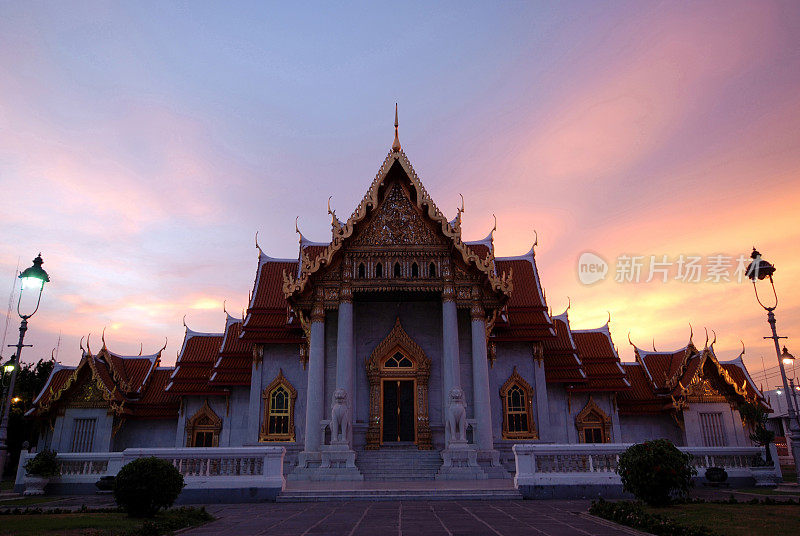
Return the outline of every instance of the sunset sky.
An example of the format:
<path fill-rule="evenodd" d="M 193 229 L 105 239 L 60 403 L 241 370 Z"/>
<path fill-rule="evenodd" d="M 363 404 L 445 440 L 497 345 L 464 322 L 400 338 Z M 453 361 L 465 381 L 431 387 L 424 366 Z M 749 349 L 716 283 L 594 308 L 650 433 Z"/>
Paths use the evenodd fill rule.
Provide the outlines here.
<path fill-rule="evenodd" d="M 242 314 L 258 263 L 253 234 L 271 257 L 297 257 L 296 215 L 308 239 L 329 240 L 328 195 L 341 218 L 349 215 L 365 192 L 392 144 L 394 103 L 399 103 L 402 146 L 438 206 L 450 217 L 465 196 L 464 238 L 486 237 L 497 214 L 496 253 L 501 257 L 526 253 L 538 231 L 537 261 L 550 308 L 557 315 L 570 303 L 573 328 L 599 327 L 611 312 L 611 330 L 623 360 L 634 359 L 627 337 L 645 349 L 673 350 L 688 342 L 690 322 L 701 347 L 705 328 L 716 330 L 718 356 L 732 360 L 746 343 L 746 362 L 753 373 L 776 364 L 766 321 L 749 283 L 725 282 L 675 280 L 674 265 L 667 282 L 615 282 L 615 268 L 620 255 L 644 255 L 643 280 L 651 257 L 701 256 L 749 254 L 753 244 L 777 267 L 778 327 L 791 352 L 800 351 L 800 2 L 676 2 L 440 3 L 366 3 L 348 7 L 321 3 L 304 9 L 244 3 L 0 3 L 0 303 L 4 309 L 18 263 L 23 270 L 40 250 L 51 278 L 39 312 L 31 321 L 23 362 L 49 356 L 62 333 L 59 361 L 72 365 L 79 360 L 79 338 L 91 332 L 95 350 L 104 327 L 109 348 L 122 354 L 153 353 L 169 338 L 163 361 L 172 364 L 183 337 L 182 317 L 196 331 L 221 331 L 224 299 L 231 314 Z M 589 286 L 579 282 L 577 262 L 583 252 L 595 253 L 610 263 L 608 279 Z M 11 316 L 5 344 L 16 342 L 19 317 Z"/>

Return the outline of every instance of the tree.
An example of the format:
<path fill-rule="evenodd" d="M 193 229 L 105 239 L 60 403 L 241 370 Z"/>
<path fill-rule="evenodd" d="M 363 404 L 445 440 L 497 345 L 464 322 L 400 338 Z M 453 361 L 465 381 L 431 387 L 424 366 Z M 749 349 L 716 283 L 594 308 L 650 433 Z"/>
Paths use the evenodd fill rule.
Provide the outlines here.
<path fill-rule="evenodd" d="M 775 433 L 767 428 L 768 415 L 760 405 L 753 403 L 743 403 L 738 408 L 742 420 L 751 427 L 750 439 L 757 445 L 765 447 L 765 460 L 768 465 L 772 465 L 773 462 L 769 445 L 774 441 Z"/>
<path fill-rule="evenodd" d="M 25 413 L 32 407 L 33 401 L 43 388 L 54 367 L 55 363 L 52 359 L 45 360 L 41 359 L 34 363 L 22 364 L 17 374 L 14 397 L 21 399 L 12 404 L 9 416 L 8 442 L 9 452 L 7 469 L 12 472 L 17 465 L 22 444 L 26 441 L 35 442 L 37 434 L 37 424 L 33 421 L 24 417 Z M 4 381 L 6 390 L 10 378 L 6 377 Z"/>

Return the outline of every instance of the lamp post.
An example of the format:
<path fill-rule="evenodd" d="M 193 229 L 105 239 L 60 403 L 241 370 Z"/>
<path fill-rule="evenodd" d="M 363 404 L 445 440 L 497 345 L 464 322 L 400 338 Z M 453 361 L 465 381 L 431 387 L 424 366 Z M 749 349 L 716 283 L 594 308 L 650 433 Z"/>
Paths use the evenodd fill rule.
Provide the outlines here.
<path fill-rule="evenodd" d="M 800 481 L 800 422 L 786 375 L 785 364 L 793 364 L 794 357 L 784 348 L 781 353 L 779 340 L 783 337 L 777 335 L 774 311 L 777 307 L 778 299 L 772 276 L 776 270 L 774 266 L 762 258 L 759 252 L 754 247 L 751 256 L 752 260 L 747 269 L 747 276 L 753 283 L 755 295 L 758 302 L 767 313 L 767 319 L 773 335 L 764 337 L 764 339 L 773 339 L 787 402 L 787 411 L 789 419 L 789 435 L 791 442 L 793 458 L 799 481 Z M 765 279 L 769 279 L 775 302 L 769 306 L 763 303 L 758 294 L 757 282 Z"/>
<path fill-rule="evenodd" d="M 8 391 L 5 401 L 4 408 L 0 422 L 0 479 L 4 471 L 8 454 L 8 448 L 7 441 L 9 416 L 22 349 L 33 345 L 23 345 L 24 338 L 28 325 L 28 320 L 38 311 L 44 284 L 50 281 L 49 276 L 41 266 L 43 261 L 40 253 L 33 261 L 33 265 L 22 272 L 18 276 L 21 281 L 21 286 L 17 309 L 18 315 L 22 318 L 19 330 L 19 339 L 17 345 L 8 345 L 16 348 L 16 353 L 11 364 L 12 368 Z M 35 306 L 32 299 L 28 300 L 28 295 L 33 295 L 35 299 Z M 23 302 L 23 296 L 27 299 Z"/>

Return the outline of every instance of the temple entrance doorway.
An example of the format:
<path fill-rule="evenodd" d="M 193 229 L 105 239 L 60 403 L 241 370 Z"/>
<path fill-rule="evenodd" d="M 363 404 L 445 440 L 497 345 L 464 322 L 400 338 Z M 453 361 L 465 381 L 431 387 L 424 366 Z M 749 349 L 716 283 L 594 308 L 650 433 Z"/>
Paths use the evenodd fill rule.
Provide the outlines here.
<path fill-rule="evenodd" d="M 414 397 L 414 380 L 394 380 L 390 379 L 382 381 L 382 389 L 383 393 L 382 400 L 382 439 L 383 443 L 392 442 L 415 442 L 416 438 Z"/>
<path fill-rule="evenodd" d="M 366 450 L 380 449 L 382 444 L 413 443 L 421 450 L 432 450 L 432 439 L 428 411 L 428 384 L 430 376 L 431 361 L 422 350 L 406 333 L 397 318 L 394 327 L 384 340 L 377 346 L 365 363 L 370 392 L 369 402 L 370 406 L 369 423 L 366 435 Z"/>

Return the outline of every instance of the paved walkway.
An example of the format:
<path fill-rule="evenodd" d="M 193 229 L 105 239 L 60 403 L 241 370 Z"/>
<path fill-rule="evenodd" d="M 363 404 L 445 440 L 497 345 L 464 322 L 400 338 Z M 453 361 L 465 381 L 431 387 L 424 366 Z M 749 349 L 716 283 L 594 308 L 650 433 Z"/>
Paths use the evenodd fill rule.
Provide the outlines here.
<path fill-rule="evenodd" d="M 309 535 L 386 536 L 422 535 L 429 536 L 465 536 L 469 535 L 520 536 L 542 535 L 565 536 L 604 536 L 642 533 L 585 515 L 589 501 L 395 501 L 375 502 L 355 501 L 349 502 L 306 503 L 265 503 L 206 507 L 218 519 L 210 524 L 180 533 L 190 536 L 232 535 L 243 536 L 266 536 L 270 535 L 293 536 Z"/>

